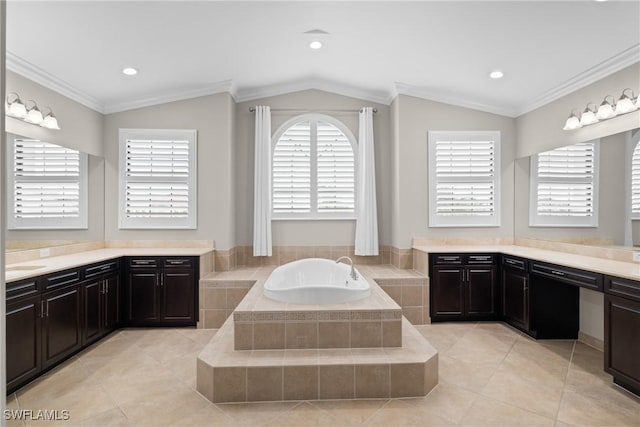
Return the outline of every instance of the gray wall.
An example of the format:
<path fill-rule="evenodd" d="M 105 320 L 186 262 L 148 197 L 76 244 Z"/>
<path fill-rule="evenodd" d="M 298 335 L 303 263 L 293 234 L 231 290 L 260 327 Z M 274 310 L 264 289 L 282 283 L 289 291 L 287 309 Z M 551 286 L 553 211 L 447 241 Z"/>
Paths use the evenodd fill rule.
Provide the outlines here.
<path fill-rule="evenodd" d="M 274 109 L 287 109 L 315 111 L 335 117 L 345 124 L 357 138 L 358 134 L 358 114 L 354 112 L 323 112 L 332 109 L 358 109 L 365 106 L 370 106 L 378 109 L 378 113 L 374 115 L 374 129 L 379 237 L 380 244 L 390 244 L 391 193 L 389 125 L 390 126 L 389 107 L 359 99 L 347 97 L 317 90 L 307 90 L 298 92 L 240 103 L 236 105 L 235 172 L 237 195 L 235 206 L 236 218 L 235 228 L 238 245 L 251 245 L 253 240 L 253 184 L 255 115 L 249 112 L 250 107 L 258 105 L 267 105 Z M 350 246 L 354 244 L 355 221 L 330 220 L 326 221 L 279 220 L 272 223 L 273 245 L 278 246 L 308 246 L 321 245 Z M 287 111 L 272 111 L 272 133 L 275 133 L 283 122 L 302 113 Z"/>
<path fill-rule="evenodd" d="M 600 104 L 605 96 L 610 94 L 617 99 L 625 88 L 631 88 L 636 94 L 640 89 L 640 63 L 637 63 L 576 91 L 517 118 L 517 150 L 516 157 L 526 157 L 530 155 L 560 147 L 616 134 L 640 127 L 640 113 L 636 112 L 573 131 L 566 131 L 562 129 L 572 109 L 578 109 L 581 113 L 589 102 Z"/>
<path fill-rule="evenodd" d="M 29 124 L 11 117 L 6 118 L 7 132 L 41 140 L 81 151 L 89 154 L 88 169 L 88 229 L 82 230 L 11 230 L 6 232 L 6 240 L 104 240 L 104 162 L 102 158 L 103 148 L 103 115 L 15 73 L 6 71 L 6 92 L 18 92 L 23 102 L 34 99 L 43 113 L 45 105 L 51 107 L 59 122 L 61 130 L 51 130 Z"/>
<path fill-rule="evenodd" d="M 8 70 L 6 76 L 6 92 L 15 92 L 19 94 L 23 102 L 34 99 L 41 111 L 45 112 L 44 106 L 51 107 L 58 120 L 61 130 L 51 130 L 23 122 L 22 120 L 8 117 L 6 121 L 7 132 L 45 141 L 91 154 L 97 156 L 102 156 L 103 149 L 102 138 L 103 115 L 60 94 Z"/>
<path fill-rule="evenodd" d="M 529 227 L 530 177 L 530 157 L 517 159 L 515 163 L 515 237 L 524 238 L 534 238 L 548 240 L 561 240 L 597 238 L 610 239 L 617 245 L 624 245 L 625 197 L 625 151 L 625 133 L 600 138 L 599 209 L 599 227 Z"/>
<path fill-rule="evenodd" d="M 515 120 L 511 118 L 399 94 L 391 106 L 393 116 L 397 121 L 392 132 L 392 155 L 393 159 L 392 186 L 395 190 L 392 246 L 410 249 L 412 238 L 445 238 L 449 237 L 470 238 L 511 238 L 513 234 L 513 160 L 515 155 L 516 139 Z M 455 228 L 428 228 L 428 153 L 427 134 L 429 130 L 497 130 L 501 132 L 501 225 L 497 227 Z"/>
<path fill-rule="evenodd" d="M 106 115 L 104 121 L 105 189 L 105 239 L 110 240 L 137 239 L 162 240 L 216 240 L 216 249 L 227 249 L 235 246 L 233 198 L 234 181 L 233 172 L 233 162 L 234 156 L 232 144 L 234 112 L 235 104 L 228 92 Z M 164 129 L 197 129 L 198 175 L 198 187 L 197 230 L 119 230 L 118 225 L 118 178 L 119 128 Z"/>

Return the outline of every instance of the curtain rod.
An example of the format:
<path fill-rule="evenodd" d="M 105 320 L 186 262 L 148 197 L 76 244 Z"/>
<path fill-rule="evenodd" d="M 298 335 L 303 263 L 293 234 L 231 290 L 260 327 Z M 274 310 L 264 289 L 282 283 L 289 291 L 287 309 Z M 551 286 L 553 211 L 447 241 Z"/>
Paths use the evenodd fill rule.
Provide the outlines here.
<path fill-rule="evenodd" d="M 295 112 L 302 113 L 325 112 L 360 112 L 361 109 L 334 109 L 314 110 L 292 109 L 281 109 L 275 108 L 270 111 L 281 112 Z M 248 112 L 255 112 L 255 107 L 250 107 Z M 377 113 L 378 111 L 375 107 L 372 113 Z"/>

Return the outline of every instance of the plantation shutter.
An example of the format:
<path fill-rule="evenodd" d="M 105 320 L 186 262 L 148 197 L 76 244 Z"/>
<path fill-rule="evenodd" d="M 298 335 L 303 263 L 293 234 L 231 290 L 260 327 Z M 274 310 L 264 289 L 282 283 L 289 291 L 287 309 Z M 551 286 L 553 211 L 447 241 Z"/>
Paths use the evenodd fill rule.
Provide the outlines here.
<path fill-rule="evenodd" d="M 495 213 L 495 191 L 494 178 L 495 170 L 493 141 L 436 141 L 436 175 L 437 179 L 436 192 L 436 215 L 453 216 L 489 216 Z"/>
<path fill-rule="evenodd" d="M 144 140 L 127 140 L 126 145 L 126 217 L 131 218 L 186 218 L 189 214 L 189 141 L 183 140 L 174 141 Z"/>
<path fill-rule="evenodd" d="M 589 227 L 597 226 L 598 220 L 597 210 L 598 204 L 598 164 L 599 142 L 592 141 L 559 148 L 532 156 L 531 165 L 530 214 L 530 226 Z"/>
<path fill-rule="evenodd" d="M 197 159 L 196 154 L 196 130 L 128 129 L 120 129 L 120 201 L 119 228 L 136 228 L 140 229 L 161 228 L 183 228 L 192 229 L 196 228 L 196 215 L 197 211 L 196 196 Z"/>
<path fill-rule="evenodd" d="M 273 213 L 309 213 L 311 209 L 311 125 L 309 121 L 305 121 L 296 124 L 287 129 L 277 142 L 273 153 L 272 166 L 273 177 L 272 182 L 273 189 L 272 193 Z"/>
<path fill-rule="evenodd" d="M 500 222 L 500 131 L 428 131 L 429 177 L 429 227 L 479 227 L 498 226 Z"/>
<path fill-rule="evenodd" d="M 355 164 L 354 153 L 348 139 L 337 127 L 325 122 L 318 122 L 317 127 L 317 200 L 318 212 L 343 212 L 353 213 L 355 209 Z"/>
<path fill-rule="evenodd" d="M 272 159 L 272 210 L 275 218 L 293 218 L 332 217 L 343 218 L 355 213 L 355 160 L 353 147 L 348 137 L 334 124 L 313 117 L 294 124 L 285 130 L 275 144 Z"/>
<path fill-rule="evenodd" d="M 640 144 L 637 144 L 633 152 L 632 160 L 631 179 L 631 213 L 632 217 L 636 218 L 640 218 Z"/>
<path fill-rule="evenodd" d="M 582 143 L 564 147 L 538 154 L 538 165 L 537 212 L 539 216 L 554 216 L 577 217 L 592 216 L 594 212 L 594 183 L 595 151 L 593 143 Z"/>
<path fill-rule="evenodd" d="M 9 214 L 8 223 L 10 228 L 82 228 L 86 226 L 86 200 L 81 199 L 86 196 L 86 155 L 77 151 L 46 142 L 16 138 L 10 142 L 12 151 L 12 171 L 10 182 L 14 196 L 9 204 Z"/>

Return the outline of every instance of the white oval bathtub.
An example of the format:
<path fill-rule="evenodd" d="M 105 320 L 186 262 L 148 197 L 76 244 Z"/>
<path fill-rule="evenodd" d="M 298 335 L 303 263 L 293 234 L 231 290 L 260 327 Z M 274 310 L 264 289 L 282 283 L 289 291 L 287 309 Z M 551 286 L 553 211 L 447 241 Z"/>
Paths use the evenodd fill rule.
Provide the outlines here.
<path fill-rule="evenodd" d="M 371 293 L 369 283 L 359 272 L 357 281 L 350 277 L 351 266 L 330 260 L 317 258 L 308 258 L 283 265 L 274 269 L 264 285 L 264 295 L 278 301 L 301 304 L 332 304 L 352 301 L 368 297 Z"/>

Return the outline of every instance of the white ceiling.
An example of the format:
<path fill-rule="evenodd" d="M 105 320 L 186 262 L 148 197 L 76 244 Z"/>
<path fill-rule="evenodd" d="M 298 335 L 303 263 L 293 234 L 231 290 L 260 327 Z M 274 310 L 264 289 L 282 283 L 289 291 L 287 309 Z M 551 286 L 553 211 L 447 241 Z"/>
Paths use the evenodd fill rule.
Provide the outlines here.
<path fill-rule="evenodd" d="M 12 0 L 7 5 L 7 67 L 104 113 L 231 89 L 238 101 L 308 88 L 326 89 L 378 102 L 388 102 L 399 92 L 508 115 L 516 116 L 640 60 L 640 1 L 570 1 L 526 2 L 520 1 L 322 2 L 107 1 L 46 1 Z M 122 75 L 122 67 L 136 67 L 141 71 L 135 78 Z M 492 69 L 502 69 L 506 76 L 498 81 L 487 78 Z M 324 43 L 322 50 L 312 51 L 307 44 L 316 37 Z M 303 32 L 320 28 L 330 34 L 313 37 Z"/>

